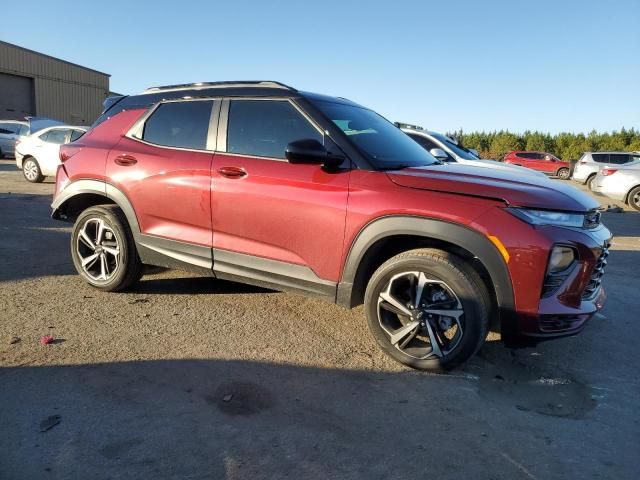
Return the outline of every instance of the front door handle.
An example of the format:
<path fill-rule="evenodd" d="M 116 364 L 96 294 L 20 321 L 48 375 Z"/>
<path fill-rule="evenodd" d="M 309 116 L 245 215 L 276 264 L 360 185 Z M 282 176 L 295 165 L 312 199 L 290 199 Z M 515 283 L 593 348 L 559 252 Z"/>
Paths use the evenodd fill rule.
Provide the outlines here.
<path fill-rule="evenodd" d="M 134 156 L 126 154 L 122 154 L 115 157 L 114 162 L 119 165 L 124 166 L 131 166 L 136 164 L 137 160 Z"/>
<path fill-rule="evenodd" d="M 244 177 L 248 174 L 243 168 L 232 166 L 225 166 L 227 167 L 222 167 L 217 170 L 219 174 L 227 178 L 236 179 Z"/>

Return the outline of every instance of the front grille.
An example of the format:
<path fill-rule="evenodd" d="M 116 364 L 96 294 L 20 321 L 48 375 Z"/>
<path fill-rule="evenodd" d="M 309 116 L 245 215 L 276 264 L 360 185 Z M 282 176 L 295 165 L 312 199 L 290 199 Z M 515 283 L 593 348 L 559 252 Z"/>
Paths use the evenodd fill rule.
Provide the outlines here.
<path fill-rule="evenodd" d="M 606 244 L 604 248 L 603 248 L 592 273 L 588 283 L 582 296 L 582 300 L 590 300 L 596 295 L 601 285 L 604 274 L 604 271 L 607 264 L 607 258 L 609 254 L 609 250 L 610 244 Z"/>

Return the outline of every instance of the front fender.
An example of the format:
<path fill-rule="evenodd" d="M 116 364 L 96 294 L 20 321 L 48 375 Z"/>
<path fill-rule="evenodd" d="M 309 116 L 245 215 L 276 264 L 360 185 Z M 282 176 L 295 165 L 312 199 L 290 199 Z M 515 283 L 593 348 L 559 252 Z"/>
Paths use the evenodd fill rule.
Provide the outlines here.
<path fill-rule="evenodd" d="M 387 237 L 402 235 L 420 236 L 453 244 L 466 250 L 476 257 L 484 266 L 490 275 L 496 295 L 498 306 L 502 312 L 513 312 L 515 303 L 513 288 L 508 268 L 503 257 L 494 244 L 482 234 L 465 226 L 445 221 L 411 216 L 386 216 L 373 221 L 366 225 L 359 233 L 353 242 L 346 259 L 343 270 L 342 279 L 338 288 L 337 303 L 352 308 L 355 295 L 353 288 L 357 273 L 363 259 L 370 248 L 379 241 Z"/>

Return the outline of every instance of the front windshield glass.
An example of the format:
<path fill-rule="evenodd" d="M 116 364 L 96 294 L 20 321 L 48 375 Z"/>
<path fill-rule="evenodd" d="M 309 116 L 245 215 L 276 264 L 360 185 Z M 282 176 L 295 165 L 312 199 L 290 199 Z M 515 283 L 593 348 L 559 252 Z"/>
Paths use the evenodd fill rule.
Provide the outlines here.
<path fill-rule="evenodd" d="M 341 129 L 352 143 L 362 154 L 366 156 L 376 169 L 395 169 L 436 164 L 441 163 L 394 125 L 376 113 L 368 109 L 349 105 L 323 101 L 315 101 L 314 104 L 332 121 Z"/>
<path fill-rule="evenodd" d="M 449 149 L 453 151 L 460 157 L 464 159 L 471 160 L 476 160 L 480 158 L 478 157 L 465 148 L 455 143 L 445 136 L 440 134 L 430 134 L 439 141 L 446 145 Z"/>

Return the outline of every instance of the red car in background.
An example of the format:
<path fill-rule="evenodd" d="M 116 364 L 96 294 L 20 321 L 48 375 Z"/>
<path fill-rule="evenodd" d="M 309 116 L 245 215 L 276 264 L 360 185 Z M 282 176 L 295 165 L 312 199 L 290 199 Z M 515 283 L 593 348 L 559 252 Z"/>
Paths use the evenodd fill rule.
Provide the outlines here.
<path fill-rule="evenodd" d="M 523 151 L 513 151 L 504 156 L 504 162 L 510 164 L 526 167 L 552 176 L 556 176 L 564 180 L 570 179 L 570 164 L 559 159 L 553 155 L 545 152 Z"/>

